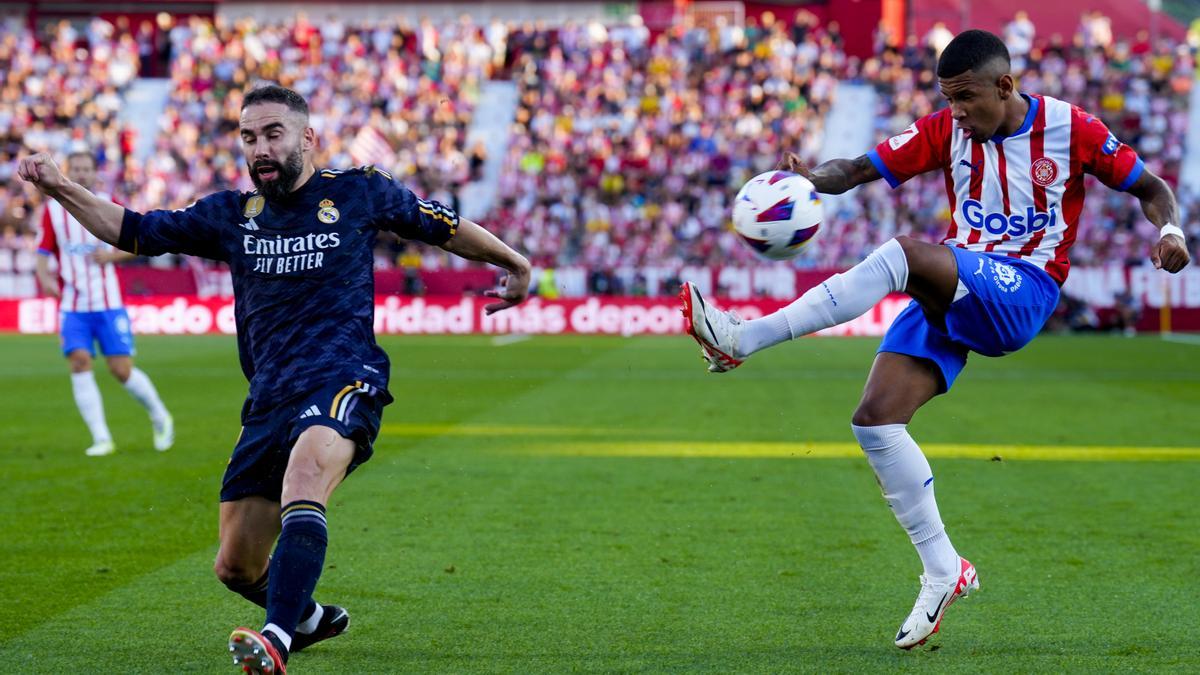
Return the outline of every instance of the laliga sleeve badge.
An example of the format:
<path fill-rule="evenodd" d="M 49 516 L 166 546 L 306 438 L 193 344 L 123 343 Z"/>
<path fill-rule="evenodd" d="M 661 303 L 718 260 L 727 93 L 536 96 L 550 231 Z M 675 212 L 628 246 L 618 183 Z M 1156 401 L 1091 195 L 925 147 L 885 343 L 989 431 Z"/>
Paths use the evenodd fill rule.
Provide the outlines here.
<path fill-rule="evenodd" d="M 329 224 L 336 223 L 340 217 L 339 211 L 334 207 L 334 203 L 328 199 L 324 199 L 319 204 L 319 209 L 317 213 L 317 217 L 322 223 Z"/>
<path fill-rule="evenodd" d="M 1110 131 L 1101 149 L 1104 155 L 1113 155 L 1119 148 L 1121 144 L 1119 140 Z"/>
<path fill-rule="evenodd" d="M 252 218 L 262 213 L 266 199 L 260 195 L 253 195 L 247 202 L 244 209 L 244 218 Z"/>

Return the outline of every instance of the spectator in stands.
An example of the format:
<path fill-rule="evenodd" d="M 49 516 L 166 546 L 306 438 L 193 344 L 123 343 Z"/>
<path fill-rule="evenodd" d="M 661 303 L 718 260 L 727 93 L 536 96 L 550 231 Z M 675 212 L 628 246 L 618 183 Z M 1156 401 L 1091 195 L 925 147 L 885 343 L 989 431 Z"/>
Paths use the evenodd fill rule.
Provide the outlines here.
<path fill-rule="evenodd" d="M 936 54 L 917 37 L 861 62 L 845 57 L 836 28 L 801 8 L 790 21 L 766 13 L 754 24 L 685 21 L 654 36 L 637 20 L 522 24 L 391 20 L 359 24 L 328 15 L 265 23 L 246 18 L 155 20 L 152 29 L 170 55 L 171 98 L 157 124 L 134 127 L 118 120 L 125 90 L 142 66 L 137 31 L 125 20 L 94 20 L 82 30 L 56 22 L 37 34 L 20 22 L 0 29 L 0 169 L 12 161 L 23 137 L 38 149 L 65 153 L 74 141 L 98 148 L 101 173 L 115 185 L 114 195 L 134 208 L 183 207 L 206 192 L 233 187 L 249 189 L 232 135 L 245 83 L 272 77 L 310 97 L 319 111 L 312 121 L 320 136 L 317 164 L 378 164 L 389 167 L 419 193 L 458 204 L 463 184 L 480 178 L 487 150 L 466 140 L 484 81 L 509 76 L 518 86 L 519 104 L 508 147 L 492 159 L 502 167 L 489 221 L 503 223 L 531 256 L 548 259 L 552 266 L 617 267 L 757 264 L 757 259 L 726 229 L 731 197 L 746 178 L 775 166 L 781 148 L 799 148 L 812 161 L 825 141 L 824 123 L 842 79 L 873 84 L 879 93 L 875 135 L 886 138 L 941 105 L 923 80 Z M 1092 11 L 1083 20 L 1078 44 L 1040 39 L 1026 13 L 1018 12 L 1004 33 L 1013 53 L 1028 51 L 1021 88 L 1073 100 L 1103 113 L 1104 121 L 1125 141 L 1137 145 L 1149 167 L 1173 184 L 1179 180 L 1185 131 L 1196 60 L 1186 43 L 1112 40 L 1110 21 Z M 882 241 L 901 234 L 937 239 L 950 216 L 942 202 L 919 197 L 926 190 L 892 191 L 879 182 L 832 206 L 821 236 L 794 265 L 836 267 L 853 264 Z M 1154 240 L 1128 199 L 1099 193 L 1088 203 L 1074 258 L 1082 266 L 1136 257 Z M 0 189 L 0 216 L 26 233 L 40 200 L 17 189 Z M 1200 196 L 1179 190 L 1189 241 L 1200 242 Z M 130 161 L 135 134 L 154 139 L 147 159 Z M 451 264 L 436 250 L 413 251 L 427 269 Z M 377 264 L 394 267 L 399 254 L 381 243 Z M 935 176 L 925 188 L 940 190 Z"/>
<path fill-rule="evenodd" d="M 1018 70 L 1024 70 L 1027 64 L 1026 57 L 1032 49 L 1036 35 L 1036 27 L 1030 19 L 1027 12 L 1023 10 L 1018 10 L 1012 21 L 1005 25 L 1003 33 L 1005 43 L 1012 59 L 1013 69 Z"/>

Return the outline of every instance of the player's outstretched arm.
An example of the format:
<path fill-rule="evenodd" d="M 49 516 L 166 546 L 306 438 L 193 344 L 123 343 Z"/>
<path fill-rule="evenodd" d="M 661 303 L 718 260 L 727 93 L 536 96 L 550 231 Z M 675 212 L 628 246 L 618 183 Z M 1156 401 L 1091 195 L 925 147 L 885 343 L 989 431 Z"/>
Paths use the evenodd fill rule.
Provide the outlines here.
<path fill-rule="evenodd" d="M 139 256 L 133 253 L 117 249 L 112 250 L 103 250 L 97 251 L 92 254 L 92 258 L 97 264 L 122 263 L 137 259 Z"/>
<path fill-rule="evenodd" d="M 111 201 L 99 198 L 81 186 L 65 178 L 51 157 L 43 152 L 21 159 L 17 174 L 24 180 L 31 183 L 44 194 L 56 200 L 90 232 L 107 243 L 117 245 L 125 209 Z"/>
<path fill-rule="evenodd" d="M 1148 220 L 1161 229 L 1162 235 L 1150 254 L 1155 267 L 1173 273 L 1179 272 L 1191 261 L 1182 231 L 1178 226 L 1180 220 L 1176 200 L 1169 186 L 1159 177 L 1149 170 L 1145 170 L 1127 191 L 1140 200 L 1143 211 Z"/>
<path fill-rule="evenodd" d="M 531 266 L 527 259 L 495 236 L 474 222 L 460 218 L 455 235 L 444 244 L 442 248 L 463 258 L 492 264 L 509 271 L 502 290 L 485 292 L 490 297 L 498 298 L 502 301 L 485 306 L 485 311 L 489 314 L 517 305 L 527 297 L 531 273 Z"/>
<path fill-rule="evenodd" d="M 795 153 L 786 152 L 778 168 L 805 176 L 810 180 L 819 192 L 826 194 L 841 194 L 856 186 L 883 178 L 879 171 L 866 154 L 854 159 L 834 159 L 823 163 L 810 170 Z"/>

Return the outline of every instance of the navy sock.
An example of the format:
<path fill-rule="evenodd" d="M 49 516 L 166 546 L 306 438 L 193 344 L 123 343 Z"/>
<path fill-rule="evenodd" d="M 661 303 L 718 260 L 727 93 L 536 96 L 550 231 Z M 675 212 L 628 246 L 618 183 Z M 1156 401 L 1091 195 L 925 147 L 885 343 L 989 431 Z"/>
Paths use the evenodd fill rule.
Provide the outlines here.
<path fill-rule="evenodd" d="M 298 500 L 285 505 L 282 511 L 282 529 L 269 568 L 270 579 L 267 594 L 267 607 L 266 625 L 286 633 L 285 641 L 289 642 L 302 616 L 312 605 L 311 597 L 322 570 L 328 540 L 324 506 L 314 501 Z"/>
<path fill-rule="evenodd" d="M 256 581 L 248 584 L 230 583 L 226 584 L 230 590 L 240 595 L 251 602 L 265 609 L 267 601 L 267 592 L 269 573 L 269 569 Z"/>
<path fill-rule="evenodd" d="M 259 580 L 249 584 L 226 584 L 230 590 L 239 594 L 249 601 L 265 609 L 267 605 L 267 591 L 270 572 L 269 567 Z M 311 617 L 318 604 L 311 598 L 301 614 L 300 624 Z"/>

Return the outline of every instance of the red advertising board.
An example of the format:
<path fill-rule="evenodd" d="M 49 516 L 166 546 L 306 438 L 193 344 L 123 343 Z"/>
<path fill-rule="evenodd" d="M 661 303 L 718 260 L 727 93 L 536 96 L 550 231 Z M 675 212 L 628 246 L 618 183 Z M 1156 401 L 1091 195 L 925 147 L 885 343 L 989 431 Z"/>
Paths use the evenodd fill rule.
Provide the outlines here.
<path fill-rule="evenodd" d="M 550 300 L 535 298 L 517 307 L 488 316 L 483 308 L 494 300 L 480 297 L 430 297 L 376 296 L 375 331 L 379 334 L 527 334 L 531 335 L 584 334 L 629 336 L 682 334 L 684 325 L 678 302 L 673 298 L 640 298 L 598 297 Z M 233 334 L 235 330 L 232 298 L 201 298 L 190 296 L 129 297 L 126 304 L 135 335 Z M 57 333 L 59 316 L 57 302 L 51 299 L 28 299 L 20 300 L 0 300 L 0 332 L 35 334 Z M 825 332 L 831 335 L 881 335 L 894 317 L 908 302 L 907 296 L 891 296 L 860 318 Z M 778 300 L 718 301 L 721 305 L 735 310 L 745 318 L 756 318 L 784 306 L 787 302 Z"/>

